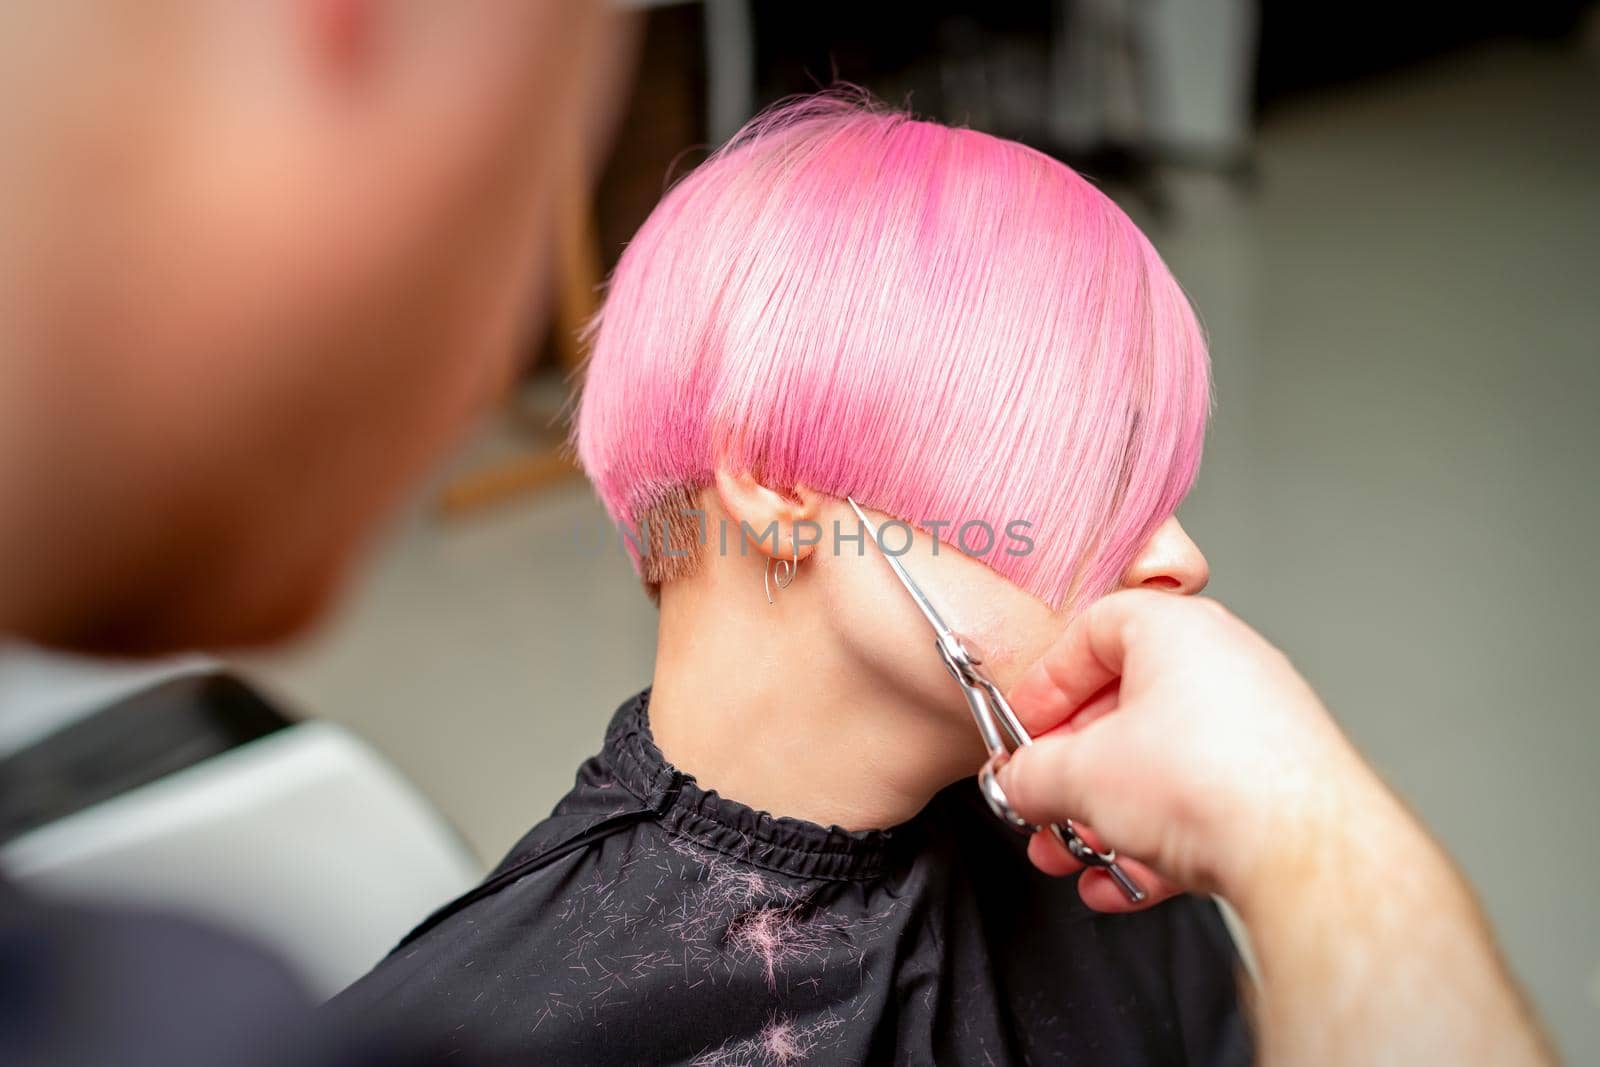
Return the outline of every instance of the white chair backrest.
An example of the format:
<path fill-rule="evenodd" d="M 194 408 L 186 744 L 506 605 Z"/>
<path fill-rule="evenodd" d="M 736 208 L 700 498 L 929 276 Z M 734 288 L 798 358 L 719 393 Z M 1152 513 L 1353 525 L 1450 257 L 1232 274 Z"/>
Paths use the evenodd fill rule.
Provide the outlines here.
<path fill-rule="evenodd" d="M 181 911 L 252 936 L 298 970 L 314 993 L 329 997 L 366 971 L 432 910 L 473 886 L 483 873 L 481 864 L 427 800 L 366 744 L 334 723 L 311 722 L 293 725 L 25 833 L 0 848 L 0 869 L 21 886 L 95 900 Z"/>

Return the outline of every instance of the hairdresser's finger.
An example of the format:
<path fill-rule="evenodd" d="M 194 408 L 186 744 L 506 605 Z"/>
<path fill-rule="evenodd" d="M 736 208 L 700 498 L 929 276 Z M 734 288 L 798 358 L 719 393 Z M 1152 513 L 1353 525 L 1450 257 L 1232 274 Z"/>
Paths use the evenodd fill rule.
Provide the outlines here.
<path fill-rule="evenodd" d="M 1072 856 L 1065 846 L 1053 832 L 1042 830 L 1034 833 L 1029 842 L 1029 859 L 1045 873 L 1059 876 L 1075 873 L 1083 868 L 1084 864 Z M 1097 851 L 1104 851 L 1106 847 L 1102 838 L 1091 828 L 1074 821 L 1074 828 L 1089 846 Z"/>
<path fill-rule="evenodd" d="M 1119 865 L 1145 893 L 1145 898 L 1137 903 L 1130 901 L 1108 872 L 1100 868 L 1087 868 L 1079 879 L 1078 888 L 1080 897 L 1091 910 L 1106 913 L 1126 913 L 1144 910 L 1182 893 L 1181 889 L 1164 879 L 1143 863 L 1128 857 L 1119 857 Z"/>
<path fill-rule="evenodd" d="M 1124 856 L 1119 858 L 1119 864 L 1146 894 L 1145 900 L 1138 903 L 1131 902 L 1106 871 L 1095 868 L 1086 868 L 1082 862 L 1072 857 L 1060 841 L 1046 830 L 1033 835 L 1029 842 L 1028 853 L 1030 861 L 1045 874 L 1060 877 L 1082 872 L 1078 888 L 1081 899 L 1093 910 L 1108 913 L 1123 913 L 1146 909 L 1181 893 L 1181 889 L 1163 878 L 1144 864 Z M 1103 848 L 1096 838 L 1091 847 Z"/>
<path fill-rule="evenodd" d="M 1028 857 L 1035 867 L 1045 874 L 1058 877 L 1074 874 L 1082 870 L 1084 866 L 1082 862 L 1073 857 L 1053 834 L 1046 831 L 1033 833 L 1028 844 Z"/>
<path fill-rule="evenodd" d="M 999 783 L 1011 805 L 1020 816 L 1035 824 L 1060 823 L 1070 819 L 1092 819 L 1091 805 L 1097 794 L 1103 795 L 1107 773 L 1114 763 L 1101 757 L 1107 732 L 1118 724 L 1112 719 L 1083 732 L 1057 731 L 1016 752 L 998 772 Z"/>
<path fill-rule="evenodd" d="M 1040 733 L 1060 725 L 1104 692 L 1122 673 L 1126 650 L 1134 624 L 1146 613 L 1161 610 L 1172 597 L 1146 590 L 1125 590 L 1099 600 L 1074 619 L 1046 653 L 1027 670 L 1009 693 L 1009 702 L 1030 732 Z"/>

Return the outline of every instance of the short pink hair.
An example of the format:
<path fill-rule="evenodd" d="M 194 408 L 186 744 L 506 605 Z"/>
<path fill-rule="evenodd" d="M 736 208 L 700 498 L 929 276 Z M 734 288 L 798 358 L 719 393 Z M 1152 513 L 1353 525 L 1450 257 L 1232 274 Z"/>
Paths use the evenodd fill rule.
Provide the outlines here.
<path fill-rule="evenodd" d="M 598 322 L 575 434 L 579 456 L 612 518 L 630 528 L 665 502 L 686 499 L 712 483 L 719 461 L 778 486 L 803 485 L 924 526 L 982 521 L 999 534 L 983 562 L 1054 607 L 1077 606 L 1114 588 L 1140 548 L 1184 498 L 1197 474 L 1209 406 L 1209 364 L 1203 332 L 1187 299 L 1147 239 L 1107 197 L 1064 164 L 1018 144 L 824 94 L 786 103 L 760 117 L 668 192 L 620 259 Z M 1030 522 L 1034 551 L 1018 556 L 1002 532 L 1015 520 Z"/>

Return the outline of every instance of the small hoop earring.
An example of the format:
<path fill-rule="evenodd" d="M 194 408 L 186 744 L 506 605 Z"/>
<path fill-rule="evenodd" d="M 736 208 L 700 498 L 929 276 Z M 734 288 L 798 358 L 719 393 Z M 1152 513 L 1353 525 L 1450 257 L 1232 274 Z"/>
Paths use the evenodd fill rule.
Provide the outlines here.
<path fill-rule="evenodd" d="M 769 558 L 764 566 L 764 587 L 768 604 L 775 604 L 773 593 L 773 586 L 780 590 L 787 588 L 792 582 L 797 572 L 798 558 L 793 559 L 785 559 Z"/>

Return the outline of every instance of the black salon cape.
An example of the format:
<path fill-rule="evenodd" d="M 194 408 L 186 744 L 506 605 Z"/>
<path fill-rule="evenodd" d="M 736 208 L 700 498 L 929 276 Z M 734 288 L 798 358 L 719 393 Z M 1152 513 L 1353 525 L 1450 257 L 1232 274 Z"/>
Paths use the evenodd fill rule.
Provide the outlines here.
<path fill-rule="evenodd" d="M 1027 864 L 1024 841 L 982 808 L 969 781 L 944 792 L 913 821 L 890 832 L 849 832 L 762 814 L 708 792 L 666 763 L 649 735 L 646 692 L 622 706 L 609 728 L 603 752 L 580 768 L 575 787 L 478 888 L 439 910 L 329 1008 L 369 1024 L 414 1027 L 460 1047 L 465 1057 L 537 1064 L 833 1065 L 838 1064 L 1219 1064 L 1248 1062 L 1252 1053 L 1236 996 L 1237 957 L 1214 903 L 1185 896 L 1132 916 L 1104 916 L 1082 906 L 1072 881 L 1044 877 Z"/>

